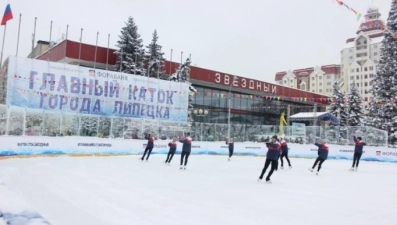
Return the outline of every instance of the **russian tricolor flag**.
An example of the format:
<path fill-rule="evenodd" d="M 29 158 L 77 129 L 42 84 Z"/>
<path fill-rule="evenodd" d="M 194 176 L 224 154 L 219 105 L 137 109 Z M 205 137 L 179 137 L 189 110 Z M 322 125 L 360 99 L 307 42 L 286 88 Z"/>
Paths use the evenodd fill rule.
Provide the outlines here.
<path fill-rule="evenodd" d="M 1 23 L 1 25 L 6 25 L 6 24 L 9 20 L 13 19 L 13 16 L 12 11 L 10 5 L 11 4 L 7 4 L 3 17 Z"/>

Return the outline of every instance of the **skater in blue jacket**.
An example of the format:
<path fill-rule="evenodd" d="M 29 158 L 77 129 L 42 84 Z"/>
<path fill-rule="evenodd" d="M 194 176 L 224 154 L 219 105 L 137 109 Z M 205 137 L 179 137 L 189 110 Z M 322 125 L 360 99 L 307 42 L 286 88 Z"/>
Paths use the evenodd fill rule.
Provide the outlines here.
<path fill-rule="evenodd" d="M 357 171 L 358 169 L 359 162 L 363 152 L 363 146 L 367 144 L 361 140 L 363 139 L 360 137 L 353 136 L 353 139 L 355 143 L 355 146 L 353 160 L 352 169 L 351 167 L 350 171 Z"/>
<path fill-rule="evenodd" d="M 277 136 L 273 136 L 270 143 L 266 143 L 266 145 L 268 149 L 266 157 L 266 159 L 264 167 L 259 177 L 258 181 L 262 180 L 265 173 L 270 164 L 271 164 L 271 168 L 266 178 L 266 182 L 268 183 L 272 183 L 271 182 L 270 178 L 274 171 L 275 170 L 277 170 L 279 155 L 280 157 L 280 152 L 281 146 L 279 142 L 276 140 L 278 140 Z"/>
<path fill-rule="evenodd" d="M 169 165 L 176 151 L 177 147 L 177 143 L 178 137 L 174 137 L 173 140 L 167 145 L 170 147 L 165 163 Z"/>
<path fill-rule="evenodd" d="M 327 158 L 328 156 L 329 148 L 326 144 L 326 141 L 324 140 L 323 139 L 319 145 L 319 143 L 315 143 L 315 144 L 318 148 L 318 156 L 312 168 L 309 168 L 309 171 L 313 172 L 313 171 L 319 162 L 318 168 L 316 174 L 317 175 L 318 175 L 320 170 L 323 163 Z"/>
<path fill-rule="evenodd" d="M 232 138 L 228 138 L 226 142 L 226 143 L 228 146 L 229 153 L 229 157 L 228 159 L 230 162 L 232 155 L 233 157 L 234 147 L 234 143 Z"/>
<path fill-rule="evenodd" d="M 188 162 L 189 154 L 190 156 L 191 150 L 192 138 L 190 137 L 190 133 L 188 132 L 186 137 L 182 140 L 179 141 L 182 143 L 183 143 L 181 157 L 180 165 L 180 169 L 185 169 L 186 171 L 186 166 Z"/>

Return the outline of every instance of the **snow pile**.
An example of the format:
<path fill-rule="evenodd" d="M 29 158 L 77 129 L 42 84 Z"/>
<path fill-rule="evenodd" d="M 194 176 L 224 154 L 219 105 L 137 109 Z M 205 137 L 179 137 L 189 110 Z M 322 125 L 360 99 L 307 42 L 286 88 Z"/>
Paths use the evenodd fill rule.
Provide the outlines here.
<path fill-rule="evenodd" d="M 1 198 L 0 205 L 0 225 L 4 224 L 11 225 L 49 225 L 50 223 L 44 219 L 41 215 L 36 212 L 27 204 L 22 200 L 21 200 L 19 196 L 6 187 L 4 183 L 0 183 L 0 194 Z"/>

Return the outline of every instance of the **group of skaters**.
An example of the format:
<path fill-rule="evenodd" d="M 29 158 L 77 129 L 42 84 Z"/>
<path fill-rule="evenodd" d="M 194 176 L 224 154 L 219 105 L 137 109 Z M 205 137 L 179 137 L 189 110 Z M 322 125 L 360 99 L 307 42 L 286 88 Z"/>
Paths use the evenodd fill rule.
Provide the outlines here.
<path fill-rule="evenodd" d="M 270 165 L 270 170 L 266 178 L 266 183 L 271 183 L 270 177 L 271 177 L 274 171 L 278 169 L 278 162 L 280 159 L 281 165 L 281 169 L 284 169 L 284 163 L 283 159 L 285 158 L 291 170 L 292 166 L 288 154 L 289 149 L 286 141 L 283 137 L 279 139 L 277 136 L 272 136 L 270 142 L 266 143 L 268 150 L 266 156 L 265 164 L 259 177 L 258 181 L 262 180 Z M 169 165 L 176 151 L 178 141 L 183 143 L 180 161 L 180 169 L 186 169 L 191 150 L 192 139 L 189 132 L 185 138 L 174 137 L 173 140 L 168 145 L 170 148 L 164 163 Z M 323 163 L 327 160 L 328 156 L 329 148 L 326 144 L 326 140 L 321 140 L 320 143 L 314 143 L 318 148 L 318 156 L 313 165 L 309 170 L 311 172 L 315 171 L 316 166 L 317 168 L 316 175 L 318 175 Z M 352 169 L 351 167 L 350 171 L 357 171 L 358 169 L 359 162 L 363 152 L 363 146 L 367 144 L 362 141 L 361 137 L 352 136 L 355 144 Z M 154 146 L 154 138 L 150 133 L 146 137 L 148 142 L 141 160 L 144 161 L 146 155 L 146 161 L 148 160 Z M 234 152 L 234 142 L 232 138 L 229 138 L 226 141 L 226 145 L 228 145 L 229 155 L 229 162 Z"/>
<path fill-rule="evenodd" d="M 264 167 L 259 177 L 258 181 L 261 181 L 269 166 L 271 165 L 270 170 L 266 178 L 266 183 L 271 183 L 270 178 L 274 171 L 278 169 L 278 160 L 281 159 L 281 169 L 283 169 L 283 157 L 285 157 L 289 165 L 290 170 L 292 167 L 290 161 L 288 157 L 288 146 L 286 141 L 282 138 L 279 140 L 277 136 L 273 136 L 270 142 L 265 144 L 268 149 L 265 163 Z M 328 157 L 329 148 L 326 144 L 326 140 L 321 140 L 320 143 L 314 143 L 318 148 L 318 156 L 315 161 L 313 165 L 309 170 L 311 172 L 315 171 L 316 166 L 317 168 L 316 175 L 318 175 L 323 163 Z M 353 138 L 355 145 L 352 168 L 351 167 L 350 171 L 357 171 L 358 169 L 359 162 L 363 152 L 363 146 L 367 144 L 361 140 L 363 139 L 360 137 L 353 136 Z"/>
<path fill-rule="evenodd" d="M 185 169 L 186 171 L 186 168 L 191 150 L 192 138 L 190 137 L 190 133 L 188 132 L 186 137 L 182 138 L 178 137 L 174 137 L 173 139 L 168 145 L 170 148 L 166 159 L 164 163 L 169 164 L 170 164 L 171 161 L 176 151 L 177 147 L 177 143 L 178 141 L 182 143 L 183 143 L 181 156 L 180 163 L 180 169 Z M 150 155 L 153 149 L 154 145 L 154 137 L 150 134 L 148 134 L 145 138 L 148 140 L 146 148 L 145 148 L 143 156 L 142 156 L 141 160 L 144 161 L 146 155 L 146 161 L 148 161 Z"/>

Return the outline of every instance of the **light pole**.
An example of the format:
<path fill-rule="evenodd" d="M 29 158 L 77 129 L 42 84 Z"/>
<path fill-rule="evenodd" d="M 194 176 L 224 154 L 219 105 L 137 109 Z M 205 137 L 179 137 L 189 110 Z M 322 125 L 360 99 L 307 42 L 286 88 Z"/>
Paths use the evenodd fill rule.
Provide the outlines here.
<path fill-rule="evenodd" d="M 231 139 L 230 138 L 230 128 L 231 120 L 230 122 L 231 112 L 231 89 L 234 83 L 234 82 L 238 80 L 238 77 L 236 76 L 234 76 L 232 81 L 229 87 L 228 104 L 228 129 L 227 140 Z"/>

